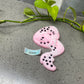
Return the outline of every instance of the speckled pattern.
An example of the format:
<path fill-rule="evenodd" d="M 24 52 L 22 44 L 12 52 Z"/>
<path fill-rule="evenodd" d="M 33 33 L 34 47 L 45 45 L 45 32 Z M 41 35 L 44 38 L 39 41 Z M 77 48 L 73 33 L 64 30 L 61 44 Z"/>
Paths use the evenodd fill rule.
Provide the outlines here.
<path fill-rule="evenodd" d="M 84 84 L 84 34 L 76 30 L 75 30 L 69 25 L 65 23 L 58 22 L 54 23 L 49 21 L 38 21 L 36 22 L 28 23 L 24 24 L 8 23 L 0 24 L 0 84 Z M 53 72 L 51 72 L 42 67 L 39 60 L 40 56 L 33 56 L 25 55 L 24 52 L 24 47 L 26 47 L 32 49 L 39 49 L 40 47 L 36 45 L 33 41 L 33 37 L 34 33 L 40 29 L 40 28 L 51 25 L 52 25 L 57 27 L 60 33 L 61 39 L 60 37 L 60 41 L 64 44 L 65 48 L 65 53 L 60 56 L 55 58 L 55 60 L 54 65 L 55 63 L 57 67 L 57 71 Z M 30 4 L 14 0 L 0 0 L 0 19 L 7 19 L 22 20 L 26 18 L 22 13 L 23 13 L 23 9 L 26 7 L 30 7 L 33 8 Z M 81 22 L 84 18 L 80 17 L 77 17 L 79 22 Z M 42 49 L 42 53 L 46 52 L 49 50 L 41 48 Z M 70 17 L 69 15 L 68 18 Z"/>
<path fill-rule="evenodd" d="M 55 71 L 56 69 L 56 67 L 53 62 L 54 62 L 54 57 L 58 56 L 62 54 L 63 54 L 64 50 L 64 48 L 63 44 L 59 41 L 60 35 L 59 31 L 58 30 L 55 26 L 48 26 L 44 27 L 39 30 L 35 33 L 33 37 L 33 41 L 39 46 L 41 46 L 41 47 L 50 49 L 50 52 L 46 52 L 41 55 L 40 59 L 40 63 L 44 65 L 43 66 L 47 69 L 51 71 Z"/>

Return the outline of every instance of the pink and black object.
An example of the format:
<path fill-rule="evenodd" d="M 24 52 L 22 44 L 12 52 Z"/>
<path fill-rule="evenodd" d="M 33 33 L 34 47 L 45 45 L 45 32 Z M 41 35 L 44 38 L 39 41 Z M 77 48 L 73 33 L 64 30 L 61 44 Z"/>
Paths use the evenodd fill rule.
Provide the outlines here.
<path fill-rule="evenodd" d="M 60 36 L 59 32 L 57 28 L 53 26 L 50 26 L 42 28 L 35 33 L 33 37 L 33 41 L 38 45 L 42 47 L 47 48 L 51 50 L 50 52 L 47 52 L 41 55 L 40 59 L 40 63 L 44 65 L 43 66 L 47 69 L 51 71 L 55 71 L 56 70 L 56 66 L 53 64 L 54 60 L 54 57 L 57 56 L 61 55 L 64 51 L 64 46 L 63 45 L 59 40 Z"/>

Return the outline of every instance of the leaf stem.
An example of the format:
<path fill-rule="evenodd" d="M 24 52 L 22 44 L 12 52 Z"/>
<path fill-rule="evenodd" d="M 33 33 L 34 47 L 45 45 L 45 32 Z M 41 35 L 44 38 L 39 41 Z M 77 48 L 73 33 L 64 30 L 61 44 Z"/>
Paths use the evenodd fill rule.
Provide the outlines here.
<path fill-rule="evenodd" d="M 41 16 L 41 15 L 35 6 L 34 7 L 37 13 Z"/>
<path fill-rule="evenodd" d="M 80 24 L 72 20 L 65 18 L 66 20 L 71 22 L 75 24 L 80 27 Z"/>
<path fill-rule="evenodd" d="M 35 18 L 37 19 L 32 19 L 25 22 L 22 21 L 21 23 L 25 23 L 35 21 L 40 21 L 38 20 L 43 21 L 47 21 L 51 19 L 49 18 L 40 19 L 42 18 Z"/>
<path fill-rule="evenodd" d="M 11 20 L 4 20 L 4 22 L 12 22 L 17 23 L 21 23 L 21 21 L 17 21 Z"/>
<path fill-rule="evenodd" d="M 24 23 L 34 21 L 40 20 L 43 21 L 50 20 L 50 18 L 46 18 L 40 19 L 42 18 L 37 18 L 29 19 L 29 18 L 22 21 L 18 21 L 10 20 L 0 20 L 0 23 L 10 22 L 17 23 Z"/>
<path fill-rule="evenodd" d="M 56 21 L 64 22 L 69 24 L 74 28 L 77 30 L 81 31 L 80 24 L 71 20 L 65 18 L 65 20 L 62 18 L 57 18 Z M 77 26 L 76 26 L 73 24 L 71 23 L 75 23 Z M 78 25 L 80 27 L 77 27 Z"/>
<path fill-rule="evenodd" d="M 48 10 L 47 11 L 49 18 L 50 16 Z"/>
<path fill-rule="evenodd" d="M 35 21 L 51 21 L 51 18 L 48 16 L 47 16 L 42 15 L 42 16 L 35 16 L 40 18 L 37 18 L 33 17 L 35 18 L 29 18 L 22 21 L 18 21 L 10 20 L 0 20 L 0 23 L 10 22 L 19 23 L 25 23 Z M 67 23 L 73 27 L 73 28 L 82 32 L 84 32 L 84 31 L 81 30 L 81 25 L 79 23 L 72 20 L 70 20 L 66 18 L 65 19 L 61 18 L 57 18 L 56 21 L 64 22 Z M 42 17 L 43 17 L 44 17 L 43 19 Z M 46 19 L 45 17 L 47 17 Z"/>

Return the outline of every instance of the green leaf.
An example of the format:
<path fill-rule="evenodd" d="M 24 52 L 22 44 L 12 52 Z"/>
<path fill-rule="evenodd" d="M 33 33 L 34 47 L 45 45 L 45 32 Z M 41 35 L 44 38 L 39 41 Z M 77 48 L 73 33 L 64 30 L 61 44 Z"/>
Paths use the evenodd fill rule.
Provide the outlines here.
<path fill-rule="evenodd" d="M 42 8 L 47 9 L 48 5 L 47 3 L 42 0 L 36 0 L 34 3 L 35 6 L 39 8 Z"/>
<path fill-rule="evenodd" d="M 58 6 L 54 6 L 52 7 L 48 7 L 48 11 L 53 19 L 55 21 L 58 14 L 59 9 Z"/>
<path fill-rule="evenodd" d="M 46 4 L 48 1 L 49 0 L 45 0 Z"/>
<path fill-rule="evenodd" d="M 68 7 L 65 11 L 63 18 L 64 20 L 66 15 L 66 14 L 69 9 L 71 9 L 73 13 L 74 19 L 75 22 L 77 16 L 76 13 L 75 9 L 71 7 Z"/>
<path fill-rule="evenodd" d="M 50 0 L 48 1 L 48 5 L 52 6 L 52 5 L 56 3 L 56 1 Z"/>
<path fill-rule="evenodd" d="M 27 8 L 24 9 L 24 14 L 27 15 L 35 15 L 35 13 L 31 10 L 33 9 L 31 9 L 27 7 Z"/>
<path fill-rule="evenodd" d="M 51 2 L 54 3 L 53 0 L 52 0 L 48 0 L 48 2 L 47 3 L 43 1 L 44 0 L 36 0 L 34 4 L 36 8 L 37 7 L 40 8 L 47 9 L 49 13 L 55 22 L 59 9 L 58 6 L 54 5 L 56 6 L 51 7 L 51 4 L 48 4 L 49 1 L 51 1 L 49 2 L 53 1 Z M 56 3 L 56 2 L 55 1 L 55 3 Z"/>

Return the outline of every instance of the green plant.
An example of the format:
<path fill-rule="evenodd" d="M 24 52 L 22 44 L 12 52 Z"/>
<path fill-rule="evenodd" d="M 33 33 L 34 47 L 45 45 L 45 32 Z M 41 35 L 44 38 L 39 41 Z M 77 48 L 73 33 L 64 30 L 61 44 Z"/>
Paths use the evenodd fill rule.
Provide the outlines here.
<path fill-rule="evenodd" d="M 84 11 L 82 11 L 83 16 L 84 15 Z"/>
<path fill-rule="evenodd" d="M 63 18 L 59 18 L 57 17 L 59 9 L 60 8 L 56 5 L 52 5 L 56 3 L 56 1 L 52 0 L 44 0 L 46 1 L 40 0 L 35 0 L 34 5 L 35 9 L 38 14 L 38 15 L 34 13 L 32 9 L 28 7 L 24 9 L 24 15 L 27 16 L 27 19 L 26 19 L 22 21 L 5 20 L 0 20 L 0 23 L 10 22 L 19 23 L 24 23 L 34 21 L 40 21 L 38 20 L 44 21 L 51 20 L 55 21 L 64 22 L 69 24 L 74 28 L 82 32 L 84 32 L 84 20 L 80 25 L 77 21 L 76 23 L 76 13 L 74 9 L 75 8 L 69 7 L 65 10 L 65 12 Z M 69 9 L 71 9 L 73 13 L 74 19 L 75 20 L 71 20 L 67 18 L 65 18 L 66 14 Z M 46 9 L 48 14 L 46 15 L 41 14 L 38 10 L 37 8 Z M 84 14 L 84 10 L 82 13 Z"/>

